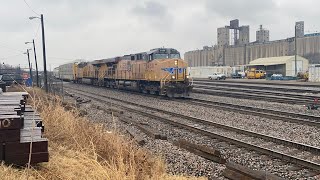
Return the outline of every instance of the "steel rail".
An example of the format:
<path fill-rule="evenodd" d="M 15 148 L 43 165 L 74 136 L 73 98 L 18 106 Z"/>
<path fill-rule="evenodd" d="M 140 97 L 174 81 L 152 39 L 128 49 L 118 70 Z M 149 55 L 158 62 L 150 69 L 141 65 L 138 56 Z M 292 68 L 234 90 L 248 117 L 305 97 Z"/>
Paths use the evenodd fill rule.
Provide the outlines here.
<path fill-rule="evenodd" d="M 255 89 L 251 89 L 244 86 L 243 87 L 235 88 L 231 88 L 228 86 L 224 86 L 208 85 L 199 85 L 195 84 L 193 85 L 197 88 L 207 89 L 222 90 L 232 92 L 246 92 L 259 94 L 279 96 L 294 98 L 299 98 L 309 100 L 313 100 L 316 98 L 320 98 L 320 96 L 314 96 L 299 94 L 289 93 L 283 92 L 287 90 L 285 88 L 282 92 L 278 91 L 269 91 L 268 88 Z M 240 88 L 242 89 L 239 89 Z"/>
<path fill-rule="evenodd" d="M 218 81 L 214 81 L 206 79 L 193 79 L 193 82 L 210 82 L 219 84 L 220 83 L 238 84 L 247 84 L 259 86 L 262 85 L 268 86 L 266 85 L 275 86 L 285 86 L 298 87 L 296 88 L 303 87 L 320 88 L 320 85 L 318 84 L 302 84 L 284 83 L 278 83 L 266 82 L 262 82 L 244 81 L 239 81 L 233 80 L 235 81 L 230 80 Z M 292 89 L 294 89 L 293 87 Z"/>
<path fill-rule="evenodd" d="M 235 105 L 235 104 L 220 102 L 204 100 L 205 99 L 192 98 L 190 98 L 179 102 L 183 102 L 195 105 L 200 105 L 200 106 L 213 108 L 230 111 L 235 111 L 243 114 L 256 115 L 261 117 L 270 118 L 274 119 L 279 120 L 296 123 L 300 124 L 313 126 L 320 127 L 320 116 L 317 116 L 302 114 L 290 112 L 280 111 L 268 109 L 263 109 L 250 106 Z"/>
<path fill-rule="evenodd" d="M 224 110 L 228 110 L 249 113 L 253 113 L 256 115 L 260 115 L 264 117 L 269 117 L 274 119 L 278 119 L 290 122 L 298 123 L 316 126 L 319 126 L 320 122 L 320 116 L 309 115 L 305 114 L 290 112 L 279 111 L 275 110 L 262 108 L 258 108 L 251 106 L 236 105 L 236 104 L 227 103 L 215 101 L 210 101 L 202 99 L 196 98 L 186 98 L 182 100 L 178 100 L 178 101 L 193 104 L 197 103 L 197 105 L 198 105 L 220 109 Z M 158 99 L 169 100 L 173 100 L 167 97 L 148 94 L 143 94 L 138 92 L 118 89 L 108 89 L 114 91 L 119 91 L 136 95 L 142 96 L 146 96 Z M 104 88 L 99 86 L 95 86 L 95 88 Z M 282 115 L 283 116 L 278 116 L 278 115 Z M 177 102 L 177 99 L 173 99 L 176 100 Z M 299 118 L 301 119 L 296 119 Z"/>
<path fill-rule="evenodd" d="M 197 88 L 193 88 L 193 92 L 196 93 L 203 93 L 211 95 L 218 95 L 226 97 L 231 97 L 243 99 L 248 99 L 265 101 L 281 103 L 295 104 L 304 105 L 313 103 L 313 101 L 308 99 L 309 100 L 304 100 L 293 98 L 284 97 L 265 95 L 251 93 L 235 92 L 227 92 L 224 90 L 205 89 Z"/>

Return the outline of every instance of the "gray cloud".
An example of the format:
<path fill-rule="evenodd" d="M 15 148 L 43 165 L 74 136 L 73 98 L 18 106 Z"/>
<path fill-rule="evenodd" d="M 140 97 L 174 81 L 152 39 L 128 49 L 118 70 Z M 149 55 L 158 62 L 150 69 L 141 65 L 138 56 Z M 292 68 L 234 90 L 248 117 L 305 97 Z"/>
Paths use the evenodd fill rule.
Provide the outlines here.
<path fill-rule="evenodd" d="M 166 16 L 167 12 L 167 8 L 163 5 L 157 2 L 151 1 L 147 1 L 149 2 L 146 2 L 142 5 L 137 6 L 133 8 L 133 12 L 138 15 L 151 17 L 155 17 L 159 18 Z"/>
<path fill-rule="evenodd" d="M 251 33 L 251 40 L 255 41 L 255 31 L 261 23 L 269 29 L 273 40 L 285 38 L 293 35 L 294 21 L 305 20 L 305 32 L 320 31 L 319 13 L 316 7 L 320 5 L 320 1 L 314 0 L 295 1 L 289 0 L 175 0 L 55 0 L 26 0 L 36 12 L 43 13 L 45 17 L 46 39 L 48 62 L 53 67 L 77 58 L 93 59 L 110 57 L 137 52 L 146 51 L 152 48 L 163 46 L 176 48 L 182 52 L 201 48 L 206 45 L 215 45 L 217 36 L 216 29 L 228 24 L 231 19 L 238 18 L 241 24 L 250 25 Z M 39 25 L 39 20 L 30 21 L 27 17 L 35 15 L 25 4 L 22 0 L 2 1 L 0 8 L 0 61 L 27 66 L 26 55 L 18 55 L 28 47 L 24 42 L 35 38 L 38 49 L 39 67 L 42 67 L 41 40 L 41 30 L 37 33 Z"/>
<path fill-rule="evenodd" d="M 254 22 L 261 22 L 262 19 L 266 19 L 268 20 L 272 18 L 274 12 L 277 7 L 273 0 L 222 0 L 224 1 L 218 0 L 208 0 L 206 1 L 207 7 L 207 11 L 212 14 L 217 15 L 221 17 L 234 18 L 238 18 L 243 19 L 247 21 Z"/>
<path fill-rule="evenodd" d="M 62 31 L 79 29 L 87 26 L 102 19 L 107 11 L 117 5 L 117 3 L 120 4 L 124 1 L 120 0 L 116 3 L 116 0 L 86 0 L 82 1 L 76 0 L 58 0 L 50 1 L 36 0 L 40 3 L 38 5 L 42 8 L 39 8 L 39 12 L 43 11 L 47 12 L 46 15 L 46 21 L 51 25 L 50 27 L 58 31 L 62 30 Z"/>
<path fill-rule="evenodd" d="M 158 2 L 154 1 L 147 1 L 132 8 L 132 13 L 139 18 L 140 23 L 146 24 L 148 26 L 145 28 L 152 28 L 155 30 L 167 31 L 171 29 L 174 21 L 174 17 L 168 12 L 168 7 L 165 6 Z"/>

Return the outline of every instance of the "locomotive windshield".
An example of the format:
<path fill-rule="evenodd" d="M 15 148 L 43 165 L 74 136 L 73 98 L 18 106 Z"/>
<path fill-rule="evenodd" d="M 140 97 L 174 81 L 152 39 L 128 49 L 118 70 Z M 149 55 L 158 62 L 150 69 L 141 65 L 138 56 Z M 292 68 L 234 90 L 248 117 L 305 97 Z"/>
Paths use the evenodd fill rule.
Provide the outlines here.
<path fill-rule="evenodd" d="M 154 54 L 154 59 L 168 59 L 169 58 L 168 54 Z"/>
<path fill-rule="evenodd" d="M 154 54 L 154 59 L 169 59 L 176 58 L 180 58 L 180 54 Z"/>
<path fill-rule="evenodd" d="M 180 60 L 180 54 L 170 54 L 170 58 L 179 58 Z"/>
<path fill-rule="evenodd" d="M 180 54 L 177 50 L 173 49 L 166 48 L 162 49 L 152 49 L 153 53 L 150 53 L 148 58 L 149 62 L 150 60 L 159 59 L 171 59 L 176 58 L 180 59 Z"/>

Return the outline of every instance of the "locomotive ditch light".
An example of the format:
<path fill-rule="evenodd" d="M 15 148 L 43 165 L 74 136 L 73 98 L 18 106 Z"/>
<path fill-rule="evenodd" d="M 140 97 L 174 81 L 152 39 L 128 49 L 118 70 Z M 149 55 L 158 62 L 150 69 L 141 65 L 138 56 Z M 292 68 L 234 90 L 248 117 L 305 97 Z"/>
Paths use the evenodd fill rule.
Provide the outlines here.
<path fill-rule="evenodd" d="M 171 76 L 172 79 L 176 79 L 175 78 L 174 74 L 173 76 Z"/>
<path fill-rule="evenodd" d="M 189 79 L 189 75 L 187 75 L 186 78 Z"/>

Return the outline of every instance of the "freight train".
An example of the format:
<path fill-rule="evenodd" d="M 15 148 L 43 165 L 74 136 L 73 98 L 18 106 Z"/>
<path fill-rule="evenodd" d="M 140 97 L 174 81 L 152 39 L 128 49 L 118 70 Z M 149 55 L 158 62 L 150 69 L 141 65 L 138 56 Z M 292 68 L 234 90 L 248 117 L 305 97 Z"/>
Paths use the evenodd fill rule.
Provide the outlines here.
<path fill-rule="evenodd" d="M 75 83 L 81 83 L 112 88 L 132 90 L 144 93 L 155 94 L 171 97 L 187 97 L 190 95 L 192 88 L 187 71 L 188 64 L 180 58 L 180 54 L 176 49 L 170 48 L 157 48 L 149 51 L 106 59 L 95 60 L 90 62 L 69 63 L 59 66 L 58 71 L 55 76 L 60 79 L 67 81 L 71 81 Z"/>

